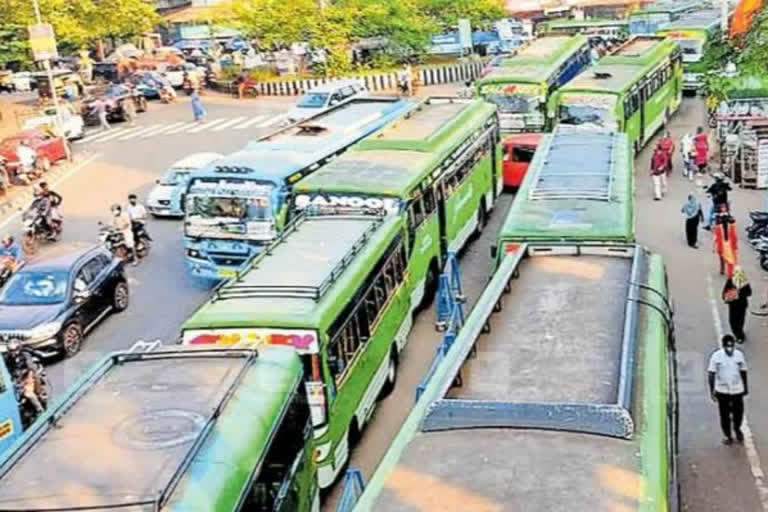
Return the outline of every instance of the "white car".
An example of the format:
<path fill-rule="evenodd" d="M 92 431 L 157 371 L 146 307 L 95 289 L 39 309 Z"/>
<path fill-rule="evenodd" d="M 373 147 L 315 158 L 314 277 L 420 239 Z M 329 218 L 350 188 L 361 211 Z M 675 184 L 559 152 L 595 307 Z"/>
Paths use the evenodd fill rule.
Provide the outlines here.
<path fill-rule="evenodd" d="M 157 180 L 155 185 L 148 195 L 146 203 L 146 207 L 150 214 L 156 217 L 183 217 L 184 213 L 183 197 L 191 174 L 207 166 L 224 156 L 220 154 L 207 152 L 192 154 L 175 163 Z"/>
<path fill-rule="evenodd" d="M 314 88 L 299 98 L 296 105 L 287 115 L 287 120 L 292 123 L 295 123 L 319 114 L 340 103 L 348 100 L 354 97 L 367 94 L 368 90 L 365 84 L 359 80 L 340 80 L 327 83 Z"/>
<path fill-rule="evenodd" d="M 164 73 L 163 73 L 170 83 L 173 88 L 181 88 L 183 85 L 183 76 L 186 71 L 191 77 L 193 74 L 199 77 L 203 76 L 197 66 L 191 63 L 186 63 L 186 62 L 178 66 L 172 66 L 167 68 Z"/>
<path fill-rule="evenodd" d="M 73 107 L 68 104 L 60 105 L 62 135 L 70 140 L 84 137 L 85 133 L 85 124 L 81 115 L 75 111 Z M 47 107 L 38 114 L 25 120 L 23 126 L 23 130 L 37 129 L 47 125 L 50 126 L 55 126 L 56 112 L 54 107 Z"/>

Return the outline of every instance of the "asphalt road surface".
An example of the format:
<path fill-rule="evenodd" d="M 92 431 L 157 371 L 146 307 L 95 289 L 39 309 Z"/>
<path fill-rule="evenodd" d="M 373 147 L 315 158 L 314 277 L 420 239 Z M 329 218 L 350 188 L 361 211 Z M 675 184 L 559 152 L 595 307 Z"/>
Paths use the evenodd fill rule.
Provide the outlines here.
<path fill-rule="evenodd" d="M 711 250 L 711 235 L 702 230 L 698 251 L 685 246 L 681 206 L 687 194 L 694 190 L 703 201 L 702 184 L 681 179 L 677 160 L 668 195 L 661 203 L 652 201 L 648 169 L 651 143 L 637 161 L 636 217 L 639 241 L 665 256 L 675 305 L 680 364 L 681 436 L 680 473 L 684 510 L 698 512 L 768 512 L 768 493 L 762 472 L 763 460 L 768 458 L 768 409 L 766 405 L 768 350 L 763 341 L 768 333 L 768 318 L 750 315 L 747 328 L 749 339 L 743 348 L 750 366 L 750 395 L 746 401 L 749 433 L 745 446 L 721 446 L 715 405 L 709 400 L 706 388 L 706 362 L 722 330 L 728 331 L 727 313 L 719 297 L 723 281 Z M 191 109 L 186 101 L 170 105 L 150 104 L 150 112 L 140 115 L 135 127 L 116 125 L 112 133 L 91 133 L 83 142 L 75 145 L 76 163 L 56 188 L 64 197 L 65 241 L 97 242 L 97 221 L 106 219 L 112 203 L 124 203 L 129 192 L 144 197 L 158 176 L 173 162 L 193 152 L 213 151 L 225 154 L 242 148 L 251 139 L 270 130 L 294 99 L 264 98 L 240 102 L 204 96 L 209 114 L 205 122 L 192 125 Z M 52 365 L 49 371 L 59 393 L 95 361 L 111 351 L 128 347 L 137 340 L 176 340 L 180 324 L 206 299 L 210 289 L 184 275 L 182 255 L 182 234 L 180 221 L 151 221 L 149 228 L 155 242 L 148 260 L 129 270 L 132 298 L 128 311 L 108 318 L 89 335 L 79 355 Z M 431 360 L 441 335 L 434 330 L 434 312 L 422 312 L 411 334 L 394 393 L 379 406 L 351 460 L 351 466 L 359 468 L 369 478 L 412 405 L 415 388 Z M 461 259 L 462 278 L 470 304 L 477 298 L 488 277 L 490 244 L 512 199 L 505 195 L 483 236 L 468 247 Z M 753 250 L 742 240 L 741 260 L 756 292 L 749 309 L 755 309 L 766 297 L 767 274 L 760 270 Z M 676 138 L 704 122 L 704 107 L 699 100 L 687 99 L 669 126 Z M 765 192 L 738 189 L 732 196 L 740 236 L 749 210 L 765 207 Z M 323 509 L 334 510 L 341 485 L 331 492 Z M 18 231 L 17 221 L 0 222 L 1 231 Z"/>

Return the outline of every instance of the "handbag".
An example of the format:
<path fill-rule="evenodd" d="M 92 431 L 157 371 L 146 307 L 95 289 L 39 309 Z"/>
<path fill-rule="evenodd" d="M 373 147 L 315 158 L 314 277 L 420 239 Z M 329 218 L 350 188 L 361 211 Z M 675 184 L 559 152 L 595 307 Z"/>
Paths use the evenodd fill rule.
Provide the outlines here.
<path fill-rule="evenodd" d="M 735 301 L 739 298 L 739 293 L 738 289 L 734 288 L 729 288 L 723 291 L 723 299 L 725 303 L 730 303 Z"/>

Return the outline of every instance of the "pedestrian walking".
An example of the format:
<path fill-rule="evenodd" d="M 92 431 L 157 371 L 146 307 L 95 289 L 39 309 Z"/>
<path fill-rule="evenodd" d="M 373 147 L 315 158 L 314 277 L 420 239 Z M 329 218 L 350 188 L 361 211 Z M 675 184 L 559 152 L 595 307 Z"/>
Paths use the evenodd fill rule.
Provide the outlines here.
<path fill-rule="evenodd" d="M 712 230 L 713 236 L 713 246 L 714 252 L 718 255 L 720 268 L 720 275 L 726 275 L 732 277 L 734 269 L 738 262 L 739 251 L 738 250 L 738 239 L 734 219 L 724 208 L 716 217 L 715 225 Z"/>
<path fill-rule="evenodd" d="M 193 111 L 194 121 L 202 121 L 206 114 L 206 111 L 203 106 L 198 90 L 194 89 L 191 95 L 191 103 Z"/>
<path fill-rule="evenodd" d="M 738 343 L 743 343 L 746 339 L 746 335 L 744 329 L 749 298 L 752 294 L 752 290 L 745 273 L 741 266 L 734 266 L 733 276 L 726 280 L 722 293 L 722 298 L 728 307 L 729 313 L 729 322 L 732 332 Z"/>
<path fill-rule="evenodd" d="M 242 71 L 238 76 L 236 80 L 237 85 L 237 89 L 238 99 L 242 100 L 244 98 L 246 87 L 247 79 L 248 79 L 246 71 Z"/>
<path fill-rule="evenodd" d="M 743 399 L 748 393 L 747 365 L 743 353 L 735 347 L 735 340 L 732 335 L 728 334 L 723 336 L 721 341 L 722 347 L 714 352 L 710 357 L 708 368 L 708 380 L 711 399 L 718 404 L 720 423 L 724 438 L 722 442 L 726 445 L 731 445 L 733 441 L 732 433 L 735 433 L 737 442 L 742 443 L 744 439 L 743 433 L 741 429 L 744 415 L 744 404 Z"/>
<path fill-rule="evenodd" d="M 659 141 L 659 146 L 667 153 L 668 159 L 667 175 L 671 174 L 673 167 L 673 163 L 672 161 L 675 149 L 675 143 L 673 139 L 670 131 L 666 131 L 663 136 Z"/>
<path fill-rule="evenodd" d="M 696 136 L 694 138 L 694 162 L 697 167 L 699 174 L 704 174 L 706 171 L 709 158 L 709 143 L 707 134 L 704 131 L 703 127 L 698 127 Z"/>
<path fill-rule="evenodd" d="M 682 206 L 681 211 L 686 217 L 685 226 L 686 238 L 688 246 L 692 248 L 698 248 L 697 242 L 699 225 L 702 220 L 704 219 L 702 209 L 700 204 L 693 194 L 689 194 L 686 203 Z"/>
<path fill-rule="evenodd" d="M 650 172 L 653 184 L 654 200 L 660 200 L 667 191 L 667 176 L 668 162 L 669 158 L 667 154 L 661 147 L 661 145 L 657 145 L 656 149 L 652 157 Z"/>
<path fill-rule="evenodd" d="M 689 180 L 693 180 L 694 176 L 694 150 L 693 137 L 689 132 L 683 135 L 680 143 L 681 157 L 683 164 L 683 176 L 689 178 Z"/>
<path fill-rule="evenodd" d="M 110 125 L 107 118 L 107 114 L 106 103 L 102 99 L 97 99 L 93 107 L 96 111 L 99 121 L 101 129 L 106 131 L 111 129 Z"/>

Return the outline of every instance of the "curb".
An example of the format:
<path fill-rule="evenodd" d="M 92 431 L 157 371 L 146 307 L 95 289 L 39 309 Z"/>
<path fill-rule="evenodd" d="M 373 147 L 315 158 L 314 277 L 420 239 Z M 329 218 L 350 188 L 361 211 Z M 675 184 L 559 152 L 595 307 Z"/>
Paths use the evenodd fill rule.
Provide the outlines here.
<path fill-rule="evenodd" d="M 363 81 L 371 92 L 397 90 L 398 80 L 398 72 L 386 73 L 348 76 L 332 78 L 326 78 L 267 81 L 255 84 L 251 89 L 259 95 L 266 96 L 296 96 L 319 85 L 338 80 L 354 79 Z M 419 87 L 460 82 L 476 78 L 481 74 L 487 64 L 483 60 L 474 62 L 444 66 L 417 68 L 416 72 L 417 76 L 416 83 Z M 234 82 L 220 81 L 213 81 L 212 89 L 231 93 L 235 90 Z"/>

